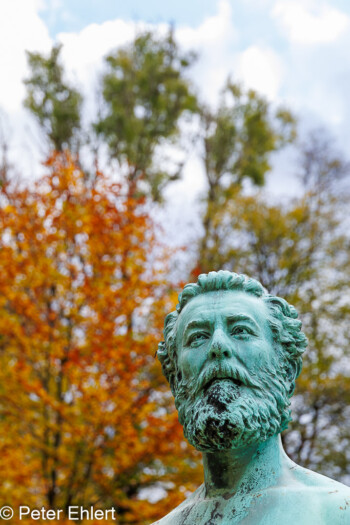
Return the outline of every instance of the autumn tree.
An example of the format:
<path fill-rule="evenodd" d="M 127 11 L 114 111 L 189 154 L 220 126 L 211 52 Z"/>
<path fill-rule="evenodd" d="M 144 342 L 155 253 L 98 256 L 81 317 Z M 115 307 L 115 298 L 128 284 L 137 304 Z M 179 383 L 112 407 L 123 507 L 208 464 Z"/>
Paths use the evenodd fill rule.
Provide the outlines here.
<path fill-rule="evenodd" d="M 116 509 L 119 524 L 147 524 L 165 513 L 183 498 L 183 491 L 193 486 L 185 483 L 187 471 L 195 472 L 193 460 L 183 460 L 183 438 L 160 368 L 154 357 L 165 311 L 174 308 L 174 298 L 162 281 L 162 265 L 158 264 L 155 273 L 147 258 L 155 244 L 152 223 L 140 198 L 131 202 L 122 192 L 120 186 L 100 173 L 87 185 L 84 175 L 67 154 L 56 154 L 47 163 L 48 175 L 27 187 L 5 181 L 0 190 L 0 453 L 3 461 L 0 476 L 0 504 L 22 504 L 66 509 L 70 504 Z M 154 505 L 149 500 L 151 490 L 160 500 Z M 177 489 L 167 494 L 176 485 Z"/>
<path fill-rule="evenodd" d="M 350 429 L 349 422 L 350 389 L 349 385 L 350 371 L 348 365 L 350 340 L 346 320 L 350 310 L 350 251 L 350 241 L 344 221 L 347 207 L 350 165 L 330 142 L 329 137 L 323 133 L 317 132 L 308 137 L 300 147 L 300 163 L 297 172 L 303 188 L 302 196 L 286 200 L 281 204 L 261 191 L 248 194 L 237 187 L 226 205 L 217 211 L 212 227 L 211 243 L 199 265 L 232 270 L 254 276 L 272 293 L 282 296 L 295 305 L 301 315 L 305 332 L 309 340 L 309 347 L 305 355 L 302 375 L 298 378 L 296 393 L 293 399 L 294 422 L 284 437 L 287 452 L 297 463 L 348 483 L 350 479 L 349 462 Z"/>
<path fill-rule="evenodd" d="M 53 149 L 61 152 L 65 147 L 72 152 L 78 151 L 79 141 L 79 132 L 81 128 L 81 112 L 82 96 L 76 87 L 67 82 L 62 64 L 60 59 L 61 45 L 57 44 L 52 48 L 48 57 L 38 52 L 27 52 L 28 63 L 30 71 L 28 78 L 24 81 L 27 91 L 24 105 L 28 108 L 39 124 L 43 137 L 48 140 L 48 149 Z"/>

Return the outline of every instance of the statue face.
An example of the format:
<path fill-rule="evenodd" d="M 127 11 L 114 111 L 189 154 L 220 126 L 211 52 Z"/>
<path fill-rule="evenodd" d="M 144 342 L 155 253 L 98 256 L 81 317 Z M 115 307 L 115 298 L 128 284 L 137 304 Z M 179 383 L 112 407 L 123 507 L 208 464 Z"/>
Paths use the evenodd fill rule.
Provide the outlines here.
<path fill-rule="evenodd" d="M 191 300 L 180 314 L 177 333 L 178 365 L 183 377 L 188 379 L 197 378 L 206 367 L 217 368 L 225 362 L 242 368 L 253 376 L 259 376 L 260 370 L 271 366 L 276 355 L 271 332 L 267 319 L 268 315 L 268 309 L 264 302 L 258 298 L 243 292 L 227 291 L 205 293 Z"/>
<path fill-rule="evenodd" d="M 178 362 L 178 374 L 179 382 L 175 400 L 179 413 L 179 418 L 184 427 L 185 436 L 198 450 L 212 450 L 234 448 L 263 441 L 284 429 L 290 418 L 288 390 L 289 386 L 278 349 L 274 343 L 268 321 L 269 309 L 262 300 L 245 292 L 231 291 L 219 291 L 202 294 L 190 300 L 179 316 L 176 335 Z"/>

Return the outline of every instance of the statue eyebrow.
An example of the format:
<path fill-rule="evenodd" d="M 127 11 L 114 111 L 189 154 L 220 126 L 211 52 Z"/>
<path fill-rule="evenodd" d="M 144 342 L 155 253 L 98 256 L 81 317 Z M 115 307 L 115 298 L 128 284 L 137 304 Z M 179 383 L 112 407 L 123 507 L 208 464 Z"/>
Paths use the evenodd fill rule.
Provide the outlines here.
<path fill-rule="evenodd" d="M 211 322 L 205 319 L 194 319 L 196 320 L 191 320 L 186 326 L 186 330 L 189 328 L 195 328 L 200 327 L 198 328 L 205 326 L 203 325 L 208 325 L 208 322 Z"/>
<path fill-rule="evenodd" d="M 192 329 L 201 328 L 207 328 L 210 321 L 209 321 L 205 319 L 193 319 L 195 320 L 191 320 L 186 326 L 184 330 L 183 337 L 186 337 L 187 333 Z"/>
<path fill-rule="evenodd" d="M 255 326 L 256 329 L 259 329 L 259 325 L 258 324 L 254 319 L 249 316 L 242 314 L 230 314 L 232 315 L 228 315 L 226 318 L 228 322 L 234 323 L 242 321 L 247 322 Z"/>

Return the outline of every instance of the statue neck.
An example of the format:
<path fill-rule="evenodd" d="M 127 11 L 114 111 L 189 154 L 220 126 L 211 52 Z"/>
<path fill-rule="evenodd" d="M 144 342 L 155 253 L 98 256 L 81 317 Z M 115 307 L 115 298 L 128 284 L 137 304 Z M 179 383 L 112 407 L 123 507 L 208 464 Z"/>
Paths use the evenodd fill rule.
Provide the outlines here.
<path fill-rule="evenodd" d="M 238 492 L 242 494 L 262 490 L 277 483 L 278 478 L 282 475 L 282 471 L 288 459 L 284 452 L 280 436 L 279 434 L 262 443 L 245 447 L 228 450 L 223 450 L 203 453 L 203 459 L 206 495 L 210 497 L 219 496 L 228 493 L 232 494 Z"/>

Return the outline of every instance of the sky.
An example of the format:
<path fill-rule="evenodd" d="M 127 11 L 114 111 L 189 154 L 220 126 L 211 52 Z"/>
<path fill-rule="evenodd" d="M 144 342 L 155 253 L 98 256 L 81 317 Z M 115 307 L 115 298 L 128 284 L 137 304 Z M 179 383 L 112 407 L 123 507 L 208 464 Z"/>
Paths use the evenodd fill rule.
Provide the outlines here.
<path fill-rule="evenodd" d="M 0 0 L 0 124 L 10 146 L 10 154 L 23 173 L 29 176 L 36 171 L 42 150 L 40 137 L 32 119 L 22 105 L 25 92 L 22 80 L 28 73 L 25 50 L 47 53 L 55 42 L 63 43 L 62 59 L 68 75 L 83 91 L 87 100 L 85 111 L 86 115 L 92 114 L 97 83 L 103 69 L 103 57 L 112 50 L 132 40 L 137 30 L 148 27 L 163 32 L 170 22 L 175 29 L 175 35 L 182 48 L 198 50 L 199 58 L 192 72 L 192 78 L 202 99 L 214 105 L 221 87 L 229 76 L 246 87 L 256 89 L 274 104 L 281 104 L 292 110 L 299 120 L 302 133 L 314 127 L 325 127 L 335 138 L 341 149 L 347 154 L 350 141 L 350 3 L 346 0 L 194 0 L 188 1 L 130 0 Z M 273 171 L 268 180 L 269 188 L 288 195 L 292 186 L 289 170 L 292 163 L 288 151 L 281 157 L 276 157 Z M 190 160 L 185 171 L 185 181 L 194 194 L 202 189 L 204 182 L 200 159 L 194 156 Z M 181 185 L 173 191 L 181 191 Z"/>

